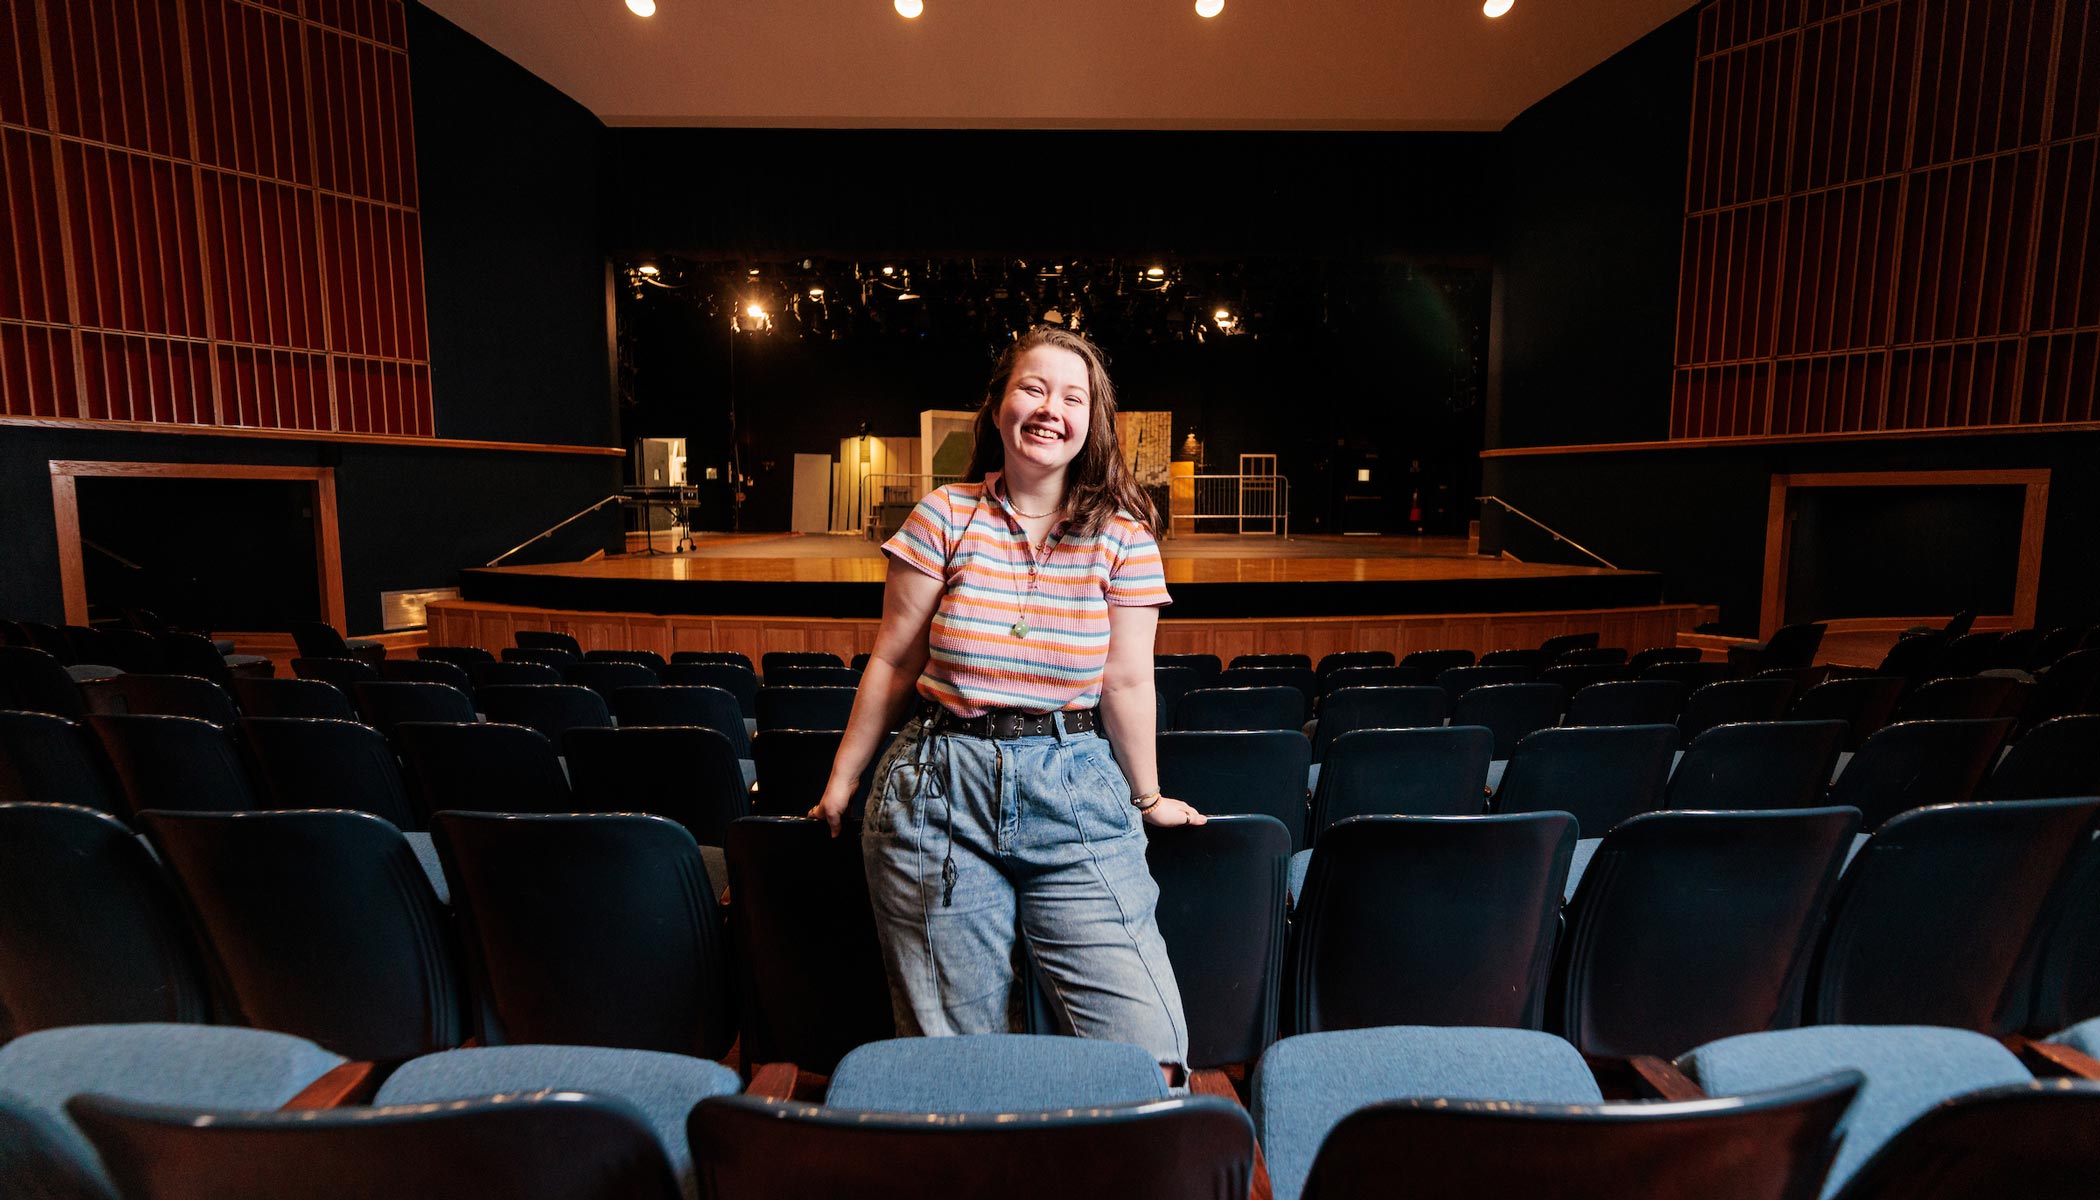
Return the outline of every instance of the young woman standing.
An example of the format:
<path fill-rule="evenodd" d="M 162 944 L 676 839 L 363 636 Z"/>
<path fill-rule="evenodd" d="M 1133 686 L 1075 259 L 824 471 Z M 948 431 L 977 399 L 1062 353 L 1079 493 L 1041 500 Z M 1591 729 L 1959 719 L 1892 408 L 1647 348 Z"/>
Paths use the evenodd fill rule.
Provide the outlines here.
<path fill-rule="evenodd" d="M 1033 329 L 1001 356 L 976 422 L 974 455 L 965 480 L 927 495 L 889 543 L 883 620 L 822 800 L 808 813 L 837 829 L 867 762 L 910 709 L 920 707 L 880 765 L 868 805 L 862 847 L 900 1035 L 1006 1032 L 1019 1027 L 1021 953 L 1040 966 L 1060 1015 L 1079 1035 L 1144 1045 L 1176 1081 L 1187 1057 L 1187 1029 L 1178 989 L 1154 917 L 1158 892 L 1146 866 L 1143 825 L 1202 824 L 1203 814 L 1158 790 L 1152 656 L 1159 607 L 1169 602 L 1154 532 L 1158 514 L 1128 471 L 1116 442 L 1114 397 L 1103 354 L 1085 338 L 1058 329 Z"/>

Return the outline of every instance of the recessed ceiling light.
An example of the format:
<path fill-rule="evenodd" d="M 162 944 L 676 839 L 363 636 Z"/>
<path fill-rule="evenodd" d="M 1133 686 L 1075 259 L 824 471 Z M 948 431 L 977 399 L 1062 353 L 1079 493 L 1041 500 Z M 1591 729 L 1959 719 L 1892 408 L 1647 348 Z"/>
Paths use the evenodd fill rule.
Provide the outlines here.
<path fill-rule="evenodd" d="M 1215 18 L 1222 12 L 1223 0 L 1196 0 L 1195 10 L 1199 16 L 1206 18 Z"/>
<path fill-rule="evenodd" d="M 656 11 L 655 0 L 625 0 L 627 8 L 636 15 L 643 17 L 653 16 Z"/>
<path fill-rule="evenodd" d="M 1513 5 L 1513 0 L 1485 0 L 1483 7 L 1484 14 L 1490 18 L 1498 18 L 1509 12 Z"/>
<path fill-rule="evenodd" d="M 902 16 L 908 19 L 915 19 L 922 14 L 924 6 L 922 0 L 894 0 L 894 9 Z"/>

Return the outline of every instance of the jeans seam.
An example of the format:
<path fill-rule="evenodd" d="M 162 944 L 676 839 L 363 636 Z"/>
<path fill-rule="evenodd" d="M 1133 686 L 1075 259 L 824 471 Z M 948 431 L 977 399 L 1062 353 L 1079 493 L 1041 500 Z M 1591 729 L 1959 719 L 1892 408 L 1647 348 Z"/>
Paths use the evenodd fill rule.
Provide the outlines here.
<path fill-rule="evenodd" d="M 1072 820 L 1095 877 L 1117 909 L 1118 923 L 1144 971 L 1178 1048 L 1187 1040 L 1187 1031 L 1176 1022 L 1173 1008 L 1160 985 L 1157 971 L 1132 927 L 1129 910 L 1120 892 L 1110 881 L 1100 862 L 1100 857 L 1082 819 L 1079 806 L 1068 785 L 1066 799 L 1072 810 Z"/>

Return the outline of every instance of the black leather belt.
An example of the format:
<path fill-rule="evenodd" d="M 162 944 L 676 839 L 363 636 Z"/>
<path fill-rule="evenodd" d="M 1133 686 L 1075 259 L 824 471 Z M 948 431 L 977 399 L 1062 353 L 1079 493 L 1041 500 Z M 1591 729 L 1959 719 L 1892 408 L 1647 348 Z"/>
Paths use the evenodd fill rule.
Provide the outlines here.
<path fill-rule="evenodd" d="M 1041 713 L 1015 709 L 996 709 L 975 718 L 960 717 L 939 706 L 933 706 L 927 721 L 928 728 L 937 733 L 952 733 L 997 740 L 1054 735 L 1056 728 L 1056 713 Z M 1075 734 L 1095 731 L 1098 726 L 1097 709 L 1063 710 L 1065 732 Z"/>

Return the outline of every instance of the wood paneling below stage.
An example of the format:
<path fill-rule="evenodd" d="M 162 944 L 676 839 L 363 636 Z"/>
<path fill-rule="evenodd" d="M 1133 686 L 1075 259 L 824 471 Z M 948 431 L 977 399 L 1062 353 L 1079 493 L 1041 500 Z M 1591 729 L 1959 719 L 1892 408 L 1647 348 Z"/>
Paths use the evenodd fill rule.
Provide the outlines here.
<path fill-rule="evenodd" d="M 1714 605 L 1679 605 L 1489 614 L 1442 614 L 1317 618 L 1268 618 L 1162 621 L 1156 649 L 1161 653 L 1213 653 L 1224 659 L 1250 653 L 1303 653 L 1314 657 L 1345 650 L 1386 649 L 1401 655 L 1418 649 L 1469 648 L 1478 651 L 1536 645 L 1557 634 L 1598 631 L 1604 644 L 1637 649 L 1675 644 L 1677 634 L 1718 618 Z M 737 651 L 754 659 L 769 651 L 829 651 L 844 659 L 872 649 L 878 623 L 875 619 L 688 615 L 574 611 L 465 601 L 437 601 L 427 607 L 429 645 L 476 645 L 494 651 L 513 644 L 518 630 L 554 630 L 573 634 L 586 648 L 654 650 L 667 658 L 677 651 Z"/>

